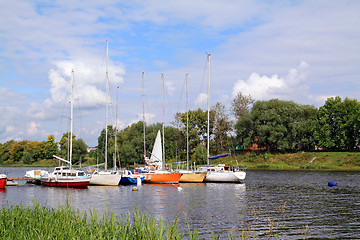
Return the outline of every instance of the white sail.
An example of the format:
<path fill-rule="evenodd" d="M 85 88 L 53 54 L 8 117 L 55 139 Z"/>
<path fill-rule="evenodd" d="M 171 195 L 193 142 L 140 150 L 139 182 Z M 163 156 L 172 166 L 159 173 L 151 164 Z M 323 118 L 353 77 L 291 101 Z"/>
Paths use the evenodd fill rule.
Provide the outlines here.
<path fill-rule="evenodd" d="M 156 166 L 157 169 L 162 169 L 162 164 L 163 166 L 162 159 L 162 151 L 161 138 L 160 129 L 157 134 L 151 155 L 150 160 L 149 158 L 145 158 L 145 162 L 149 165 Z"/>

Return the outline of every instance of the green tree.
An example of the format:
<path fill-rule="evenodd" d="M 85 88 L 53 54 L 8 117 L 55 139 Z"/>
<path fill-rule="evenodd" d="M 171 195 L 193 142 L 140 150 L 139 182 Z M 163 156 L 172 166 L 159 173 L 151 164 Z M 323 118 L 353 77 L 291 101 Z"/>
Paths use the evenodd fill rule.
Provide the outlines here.
<path fill-rule="evenodd" d="M 238 92 L 236 96 L 233 99 L 231 109 L 236 118 L 239 119 L 244 113 L 249 111 L 251 107 L 255 100 L 250 96 L 252 95 L 244 95 L 240 92 Z"/>
<path fill-rule="evenodd" d="M 56 155 L 58 151 L 58 147 L 55 141 L 55 139 L 54 135 L 49 135 L 47 139 L 45 145 L 45 158 L 50 159 L 54 158 L 53 157 L 53 155 Z"/>
<path fill-rule="evenodd" d="M 242 139 L 245 144 L 257 143 L 261 147 L 265 147 L 269 150 L 301 150 L 312 149 L 314 146 L 314 139 L 312 136 L 312 128 L 314 116 L 316 115 L 317 110 L 314 106 L 297 104 L 292 101 L 283 101 L 276 99 L 268 101 L 257 101 L 249 114 L 245 114 L 237 121 L 236 128 L 238 139 Z"/>
<path fill-rule="evenodd" d="M 360 122 L 359 118 L 360 110 L 360 103 L 356 100 L 352 100 L 346 97 L 343 102 L 339 96 L 333 98 L 328 98 L 324 105 L 320 107 L 316 117 L 316 124 L 314 128 L 314 136 L 317 146 L 328 149 L 337 150 L 345 149 L 350 150 L 356 148 L 360 139 Z"/>
<path fill-rule="evenodd" d="M 213 106 L 211 110 L 214 112 L 214 126 L 213 130 L 214 136 L 214 144 L 212 144 L 215 153 L 220 153 L 226 151 L 228 151 L 229 147 L 230 141 L 229 135 L 232 130 L 232 125 L 230 121 L 224 105 L 223 105 L 219 102 L 217 102 L 214 107 Z"/>
<path fill-rule="evenodd" d="M 10 160 L 11 162 L 10 157 L 11 157 L 10 154 L 10 150 L 12 146 L 13 145 L 17 142 L 13 141 L 15 140 L 11 140 L 4 143 L 5 144 L 0 144 L 0 162 L 1 164 L 5 162 Z"/>
<path fill-rule="evenodd" d="M 82 157 L 87 154 L 87 146 L 83 140 L 81 139 L 76 139 L 76 135 L 72 135 L 72 164 L 75 164 L 81 162 L 83 158 Z M 66 160 L 69 160 L 69 150 L 70 144 L 69 140 L 70 136 L 70 133 L 64 133 L 59 143 L 60 147 L 60 151 L 59 152 L 61 157 Z"/>

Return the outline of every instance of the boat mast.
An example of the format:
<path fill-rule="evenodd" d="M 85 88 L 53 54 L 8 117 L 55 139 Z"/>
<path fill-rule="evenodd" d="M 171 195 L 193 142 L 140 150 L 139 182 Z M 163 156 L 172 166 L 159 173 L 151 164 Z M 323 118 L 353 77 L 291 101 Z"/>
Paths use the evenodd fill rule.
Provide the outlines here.
<path fill-rule="evenodd" d="M 207 116 L 207 165 L 209 165 L 209 156 L 210 158 L 209 149 L 209 145 L 210 141 L 209 134 L 209 130 L 210 112 L 210 58 L 211 54 L 207 54 L 208 60 L 208 88 L 207 105 L 208 109 Z"/>
<path fill-rule="evenodd" d="M 188 105 L 188 74 L 186 74 L 186 115 L 187 119 L 186 130 L 186 148 L 187 164 L 187 170 L 189 170 L 189 149 L 188 132 L 188 110 L 189 112 Z"/>
<path fill-rule="evenodd" d="M 116 168 L 116 160 L 119 159 L 119 168 L 121 168 L 120 161 L 118 154 L 117 141 L 117 125 L 118 109 L 118 91 L 119 87 L 117 87 L 117 91 L 116 104 L 116 112 L 115 129 L 115 142 L 114 144 L 115 148 L 113 164 L 113 169 L 115 172 Z"/>
<path fill-rule="evenodd" d="M 74 71 L 72 68 L 71 83 L 71 91 L 70 108 L 70 148 L 69 155 L 70 169 L 72 166 L 72 144 L 73 126 L 73 94 L 73 87 L 74 75 Z"/>
<path fill-rule="evenodd" d="M 162 136 L 163 134 L 162 139 L 163 137 L 162 146 L 163 144 L 162 149 L 162 170 L 166 169 L 165 168 L 165 148 L 164 141 L 165 143 L 164 132 L 165 127 L 164 124 L 164 76 L 165 75 L 161 74 L 162 82 Z"/>
<path fill-rule="evenodd" d="M 145 127 L 146 129 L 145 122 L 145 118 L 144 107 L 145 109 L 144 102 L 144 95 L 145 97 L 144 92 L 144 72 L 142 72 L 142 92 L 143 108 L 143 139 L 144 137 L 143 141 L 144 147 L 143 145 L 144 149 L 144 161 L 146 157 L 146 149 L 145 134 Z"/>
<path fill-rule="evenodd" d="M 108 40 L 106 40 L 106 105 L 106 109 L 105 126 L 105 171 L 107 171 L 107 142 L 108 144 L 107 138 L 108 132 L 107 128 L 108 112 L 108 90 L 109 86 L 108 71 Z"/>

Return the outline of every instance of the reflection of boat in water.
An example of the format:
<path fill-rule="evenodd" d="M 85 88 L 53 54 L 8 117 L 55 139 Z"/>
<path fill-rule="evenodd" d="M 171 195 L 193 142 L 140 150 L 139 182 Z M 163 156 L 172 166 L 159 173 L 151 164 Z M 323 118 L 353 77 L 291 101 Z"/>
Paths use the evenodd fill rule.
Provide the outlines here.
<path fill-rule="evenodd" d="M 4 189 L 6 185 L 7 179 L 7 178 L 6 174 L 0 174 L 0 189 Z"/>
<path fill-rule="evenodd" d="M 49 173 L 45 170 L 29 170 L 28 172 L 27 170 L 24 176 L 25 180 L 29 183 L 37 184 L 41 184 L 40 178 L 44 175 Z"/>
<path fill-rule="evenodd" d="M 246 175 L 245 171 L 240 169 L 236 169 L 230 166 L 227 166 L 223 164 L 218 164 L 220 165 L 210 165 L 198 168 L 198 172 L 201 172 L 206 173 L 206 178 L 205 176 L 204 182 L 241 182 L 245 179 Z"/>

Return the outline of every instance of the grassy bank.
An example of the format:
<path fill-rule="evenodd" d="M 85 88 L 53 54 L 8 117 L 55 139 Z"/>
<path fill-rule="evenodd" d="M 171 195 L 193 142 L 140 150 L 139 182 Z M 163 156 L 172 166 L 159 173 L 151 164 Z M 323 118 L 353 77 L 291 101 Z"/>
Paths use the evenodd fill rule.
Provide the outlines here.
<path fill-rule="evenodd" d="M 236 165 L 246 165 L 248 169 L 259 170 L 259 169 L 266 170 L 317 170 L 340 171 L 360 171 L 360 152 L 309 152 L 287 153 L 256 152 L 244 152 L 224 159 L 219 159 L 217 163 L 231 164 Z M 215 162 L 211 162 L 211 164 L 215 164 Z"/>
<path fill-rule="evenodd" d="M 267 152 L 242 152 L 228 157 L 210 161 L 210 164 L 221 164 L 246 165 L 247 169 L 256 170 L 316 170 L 339 171 L 360 171 L 360 152 L 323 152 L 320 151 L 316 152 L 281 153 Z M 2 167 L 24 167 L 28 166 L 35 167 L 53 167 L 58 165 L 58 161 L 51 159 L 47 160 L 42 160 L 31 165 L 27 165 L 19 162 L 18 163 L 2 164 Z M 86 162 L 83 166 L 87 166 L 90 162 Z"/>

